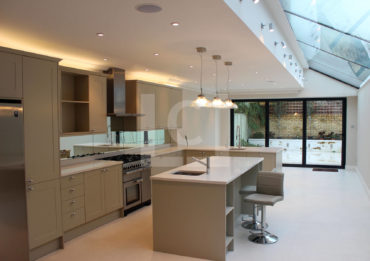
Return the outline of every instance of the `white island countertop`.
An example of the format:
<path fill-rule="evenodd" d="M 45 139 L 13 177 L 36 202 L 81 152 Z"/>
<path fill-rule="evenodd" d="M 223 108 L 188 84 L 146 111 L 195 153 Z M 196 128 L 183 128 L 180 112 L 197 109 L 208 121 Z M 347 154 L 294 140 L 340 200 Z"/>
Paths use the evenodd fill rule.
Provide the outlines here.
<path fill-rule="evenodd" d="M 206 173 L 196 176 L 183 175 L 171 174 L 174 172 L 179 170 L 196 171 L 205 171 L 206 167 L 198 162 L 194 162 L 159 174 L 151 177 L 152 181 L 163 181 L 186 182 L 200 183 L 217 184 L 227 184 L 231 182 L 263 161 L 263 158 L 259 157 L 240 157 L 218 156 L 210 157 L 210 169 L 208 174 Z M 201 161 L 206 162 L 206 160 L 204 159 Z"/>

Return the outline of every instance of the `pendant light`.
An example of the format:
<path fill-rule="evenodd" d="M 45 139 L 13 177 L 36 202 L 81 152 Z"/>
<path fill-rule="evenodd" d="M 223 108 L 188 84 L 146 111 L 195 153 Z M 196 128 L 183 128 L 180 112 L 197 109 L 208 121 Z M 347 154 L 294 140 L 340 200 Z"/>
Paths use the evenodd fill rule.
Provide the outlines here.
<path fill-rule="evenodd" d="M 221 56 L 219 55 L 213 55 L 212 57 L 215 62 L 216 70 L 215 77 L 215 81 L 216 95 L 212 101 L 211 106 L 214 108 L 225 108 L 225 103 L 219 98 L 218 93 L 218 61 L 221 60 Z"/>
<path fill-rule="evenodd" d="M 230 98 L 229 86 L 230 80 L 230 71 L 229 69 L 231 65 L 232 67 L 232 63 L 231 61 L 227 61 L 224 63 L 227 69 L 227 93 L 228 97 L 225 101 L 225 107 L 228 108 L 232 109 L 236 109 L 238 108 L 237 104 L 233 103 Z"/>
<path fill-rule="evenodd" d="M 206 48 L 204 47 L 197 47 L 196 50 L 199 53 L 200 57 L 200 93 L 196 99 L 192 102 L 192 106 L 195 107 L 208 107 L 210 106 L 210 102 L 203 94 L 203 85 L 202 87 L 203 79 L 203 58 L 202 54 L 206 52 Z"/>

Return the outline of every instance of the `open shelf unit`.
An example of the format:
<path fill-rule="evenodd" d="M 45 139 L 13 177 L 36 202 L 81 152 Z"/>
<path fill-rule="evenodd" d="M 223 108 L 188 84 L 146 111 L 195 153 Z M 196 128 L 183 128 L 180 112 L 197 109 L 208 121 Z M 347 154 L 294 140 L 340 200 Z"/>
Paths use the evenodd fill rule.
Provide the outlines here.
<path fill-rule="evenodd" d="M 61 71 L 61 103 L 62 125 L 62 135 L 67 135 L 73 133 L 79 134 L 80 133 L 85 133 L 89 132 L 89 75 L 81 74 L 67 71 Z"/>
<path fill-rule="evenodd" d="M 226 251 L 233 251 L 234 249 L 234 205 L 233 207 L 234 201 L 234 190 L 233 183 L 231 183 L 227 185 L 226 190 L 226 204 L 225 208 L 226 224 L 226 234 L 225 243 Z"/>

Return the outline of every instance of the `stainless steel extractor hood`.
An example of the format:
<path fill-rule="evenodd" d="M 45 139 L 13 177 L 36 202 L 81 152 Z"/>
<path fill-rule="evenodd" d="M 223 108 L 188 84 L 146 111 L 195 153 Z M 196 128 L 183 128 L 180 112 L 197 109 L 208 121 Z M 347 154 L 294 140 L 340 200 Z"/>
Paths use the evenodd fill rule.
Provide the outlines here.
<path fill-rule="evenodd" d="M 103 72 L 111 75 L 107 80 L 107 115 L 115 117 L 133 117 L 144 116 L 144 114 L 132 113 L 126 111 L 126 91 L 125 74 L 125 70 L 118 68 L 111 68 Z"/>

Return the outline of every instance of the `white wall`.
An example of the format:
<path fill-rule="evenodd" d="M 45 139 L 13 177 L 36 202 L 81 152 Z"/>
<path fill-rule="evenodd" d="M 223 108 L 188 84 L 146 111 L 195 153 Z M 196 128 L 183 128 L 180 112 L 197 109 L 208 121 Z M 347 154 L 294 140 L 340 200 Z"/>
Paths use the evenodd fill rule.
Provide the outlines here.
<path fill-rule="evenodd" d="M 359 92 L 358 97 L 358 136 L 357 156 L 358 154 L 357 161 L 358 169 L 367 185 L 368 188 L 370 188 L 370 119 L 370 115 L 369 117 L 370 111 L 370 82 L 366 82 L 368 83 L 362 87 Z"/>

